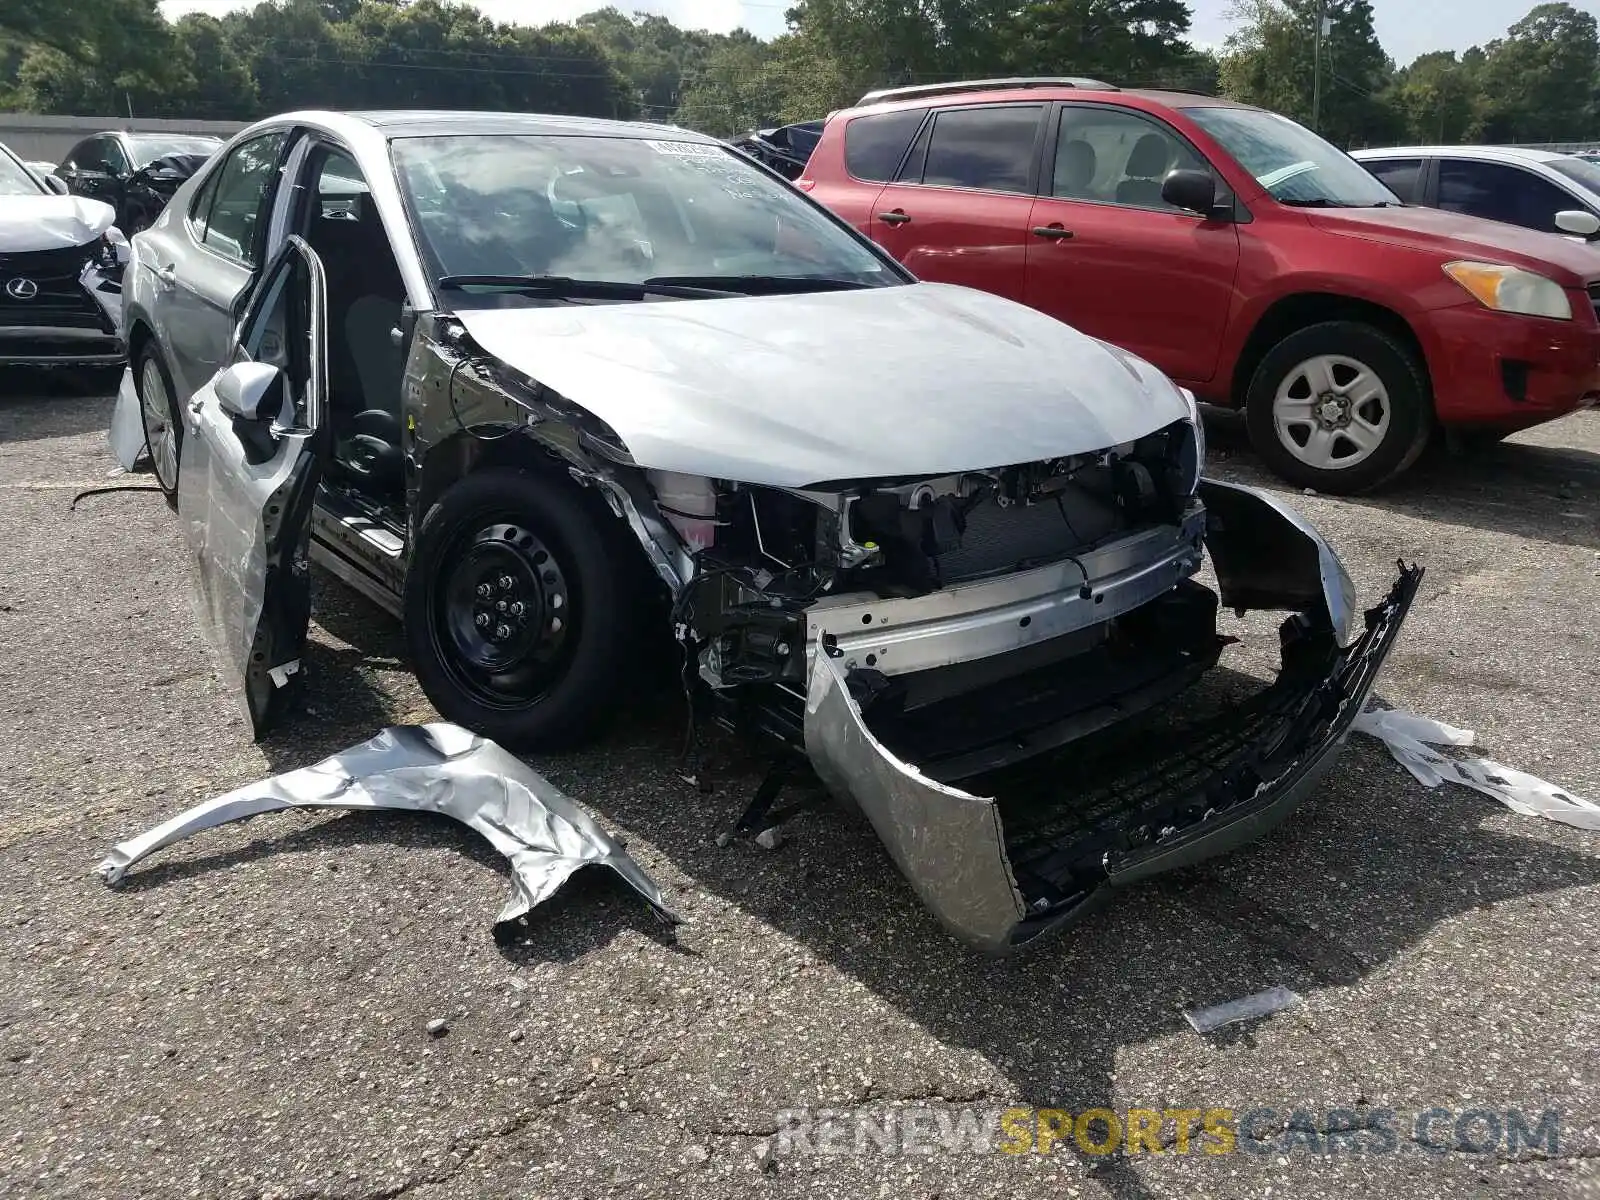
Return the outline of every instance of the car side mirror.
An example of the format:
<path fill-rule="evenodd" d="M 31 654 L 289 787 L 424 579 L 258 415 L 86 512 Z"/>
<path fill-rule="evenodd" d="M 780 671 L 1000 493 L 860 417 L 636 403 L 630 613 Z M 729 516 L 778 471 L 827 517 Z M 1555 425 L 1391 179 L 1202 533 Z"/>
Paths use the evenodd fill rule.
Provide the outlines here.
<path fill-rule="evenodd" d="M 1600 217 L 1586 210 L 1564 210 L 1555 214 L 1554 220 L 1557 228 L 1564 232 L 1578 236 L 1589 238 L 1600 232 Z"/>
<path fill-rule="evenodd" d="M 70 193 L 66 181 L 56 174 L 48 174 L 42 177 L 47 187 L 56 195 L 66 195 Z"/>
<path fill-rule="evenodd" d="M 236 418 L 247 421 L 258 421 L 275 413 L 263 411 L 263 406 L 276 390 L 275 386 L 282 375 L 279 368 L 270 364 L 252 361 L 243 361 L 226 368 L 218 377 L 214 388 L 220 410 Z"/>
<path fill-rule="evenodd" d="M 1167 174 L 1162 184 L 1162 199 L 1170 205 L 1209 218 L 1213 216 L 1216 203 L 1216 181 L 1209 172 L 1192 169 L 1175 169 Z"/>

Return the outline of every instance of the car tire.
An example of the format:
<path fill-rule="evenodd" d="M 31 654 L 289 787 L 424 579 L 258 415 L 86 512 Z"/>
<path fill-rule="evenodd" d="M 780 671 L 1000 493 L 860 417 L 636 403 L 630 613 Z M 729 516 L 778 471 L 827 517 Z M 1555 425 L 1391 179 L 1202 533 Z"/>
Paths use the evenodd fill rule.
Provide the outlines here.
<path fill-rule="evenodd" d="M 1334 494 L 1356 494 L 1381 486 L 1409 468 L 1427 447 L 1433 428 L 1431 391 L 1424 367 L 1412 349 L 1386 331 L 1358 321 L 1330 321 L 1303 328 L 1284 338 L 1267 353 L 1255 371 L 1246 396 L 1246 424 L 1253 447 L 1271 470 L 1294 485 Z"/>
<path fill-rule="evenodd" d="M 145 442 L 156 481 L 171 506 L 177 507 L 177 493 L 184 429 L 179 405 L 169 372 L 154 339 L 145 340 L 134 362 L 134 378 Z"/>
<path fill-rule="evenodd" d="M 640 553 L 598 498 L 565 480 L 528 470 L 495 468 L 476 472 L 446 490 L 421 521 L 409 563 L 403 599 L 405 636 L 422 691 L 442 716 L 514 750 L 561 749 L 599 732 L 634 669 L 641 625 Z"/>

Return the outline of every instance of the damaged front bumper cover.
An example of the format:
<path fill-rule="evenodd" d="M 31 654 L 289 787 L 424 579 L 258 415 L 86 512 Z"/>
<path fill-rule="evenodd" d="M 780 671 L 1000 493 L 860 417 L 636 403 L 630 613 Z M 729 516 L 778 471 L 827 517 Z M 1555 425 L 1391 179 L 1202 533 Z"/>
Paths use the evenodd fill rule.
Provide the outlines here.
<path fill-rule="evenodd" d="M 63 309 L 48 307 L 54 296 L 43 296 L 31 306 L 11 302 L 0 316 L 0 366 L 99 368 L 121 365 L 127 360 L 124 337 L 121 268 L 107 269 L 91 264 L 83 268 L 74 286 L 93 307 L 74 299 Z"/>
<path fill-rule="evenodd" d="M 516 920 L 552 895 L 578 868 L 603 865 L 618 874 L 665 922 L 678 923 L 655 884 L 618 842 L 554 785 L 500 746 L 452 724 L 390 727 L 372 739 L 312 765 L 247 786 L 197 806 L 113 848 L 97 870 L 109 884 L 118 883 L 132 866 L 161 848 L 209 828 L 274 811 L 297 808 L 431 812 L 455 819 L 488 840 L 511 863 L 513 891 L 494 921 L 497 926 Z"/>
<path fill-rule="evenodd" d="M 1042 754 L 1043 774 L 1033 781 L 1033 811 L 941 781 L 896 756 L 873 731 L 851 688 L 852 662 L 836 647 L 812 653 L 805 715 L 805 749 L 817 774 L 834 793 L 858 805 L 920 897 L 953 935 L 982 952 L 1005 954 L 1101 906 L 1114 888 L 1202 860 L 1255 839 L 1286 818 L 1331 768 L 1394 642 L 1422 577 L 1422 568 L 1404 566 L 1390 593 L 1361 620 L 1353 613 L 1353 588 L 1330 548 L 1302 519 L 1272 498 L 1252 489 L 1208 481 L 1200 489 L 1209 515 L 1205 538 L 1225 606 L 1287 610 L 1294 614 L 1284 624 L 1284 666 L 1275 683 L 1210 720 L 1142 736 L 1107 772 L 1075 758 Z M 1039 796 L 1051 811 L 1040 820 Z"/>

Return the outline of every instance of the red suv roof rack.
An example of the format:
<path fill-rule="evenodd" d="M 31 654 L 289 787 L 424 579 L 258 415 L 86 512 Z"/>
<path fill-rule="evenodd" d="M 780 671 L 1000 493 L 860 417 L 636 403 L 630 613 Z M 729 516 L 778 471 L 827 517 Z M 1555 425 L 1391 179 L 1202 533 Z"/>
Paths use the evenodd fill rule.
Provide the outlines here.
<path fill-rule="evenodd" d="M 1120 91 L 1117 85 L 1085 77 L 1014 77 L 950 82 L 879 89 L 868 92 L 857 102 L 858 106 L 892 100 L 933 97 L 967 92 L 1044 87 L 1067 87 L 1103 91 Z"/>

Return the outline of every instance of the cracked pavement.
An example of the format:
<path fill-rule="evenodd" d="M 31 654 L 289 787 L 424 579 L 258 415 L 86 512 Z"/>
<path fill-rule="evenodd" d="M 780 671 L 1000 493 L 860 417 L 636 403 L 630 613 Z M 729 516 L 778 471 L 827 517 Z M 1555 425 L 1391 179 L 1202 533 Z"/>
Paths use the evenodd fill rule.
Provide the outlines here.
<path fill-rule="evenodd" d="M 1470 791 L 1422 789 L 1374 741 L 1354 738 L 1339 770 L 1284 828 L 1231 856 L 1142 887 L 1035 953 L 1004 963 L 975 958 L 939 932 L 864 826 L 831 807 L 797 816 L 777 851 L 713 841 L 756 786 L 758 765 L 734 744 L 708 739 L 709 793 L 681 782 L 682 701 L 645 688 L 601 743 L 535 764 L 622 838 L 688 923 L 672 934 L 605 872 L 581 873 L 505 944 L 491 934 L 507 871 L 495 852 L 451 821 L 396 814 L 277 814 L 207 832 L 155 855 L 112 890 L 91 873 L 110 845 L 194 802 L 368 738 L 382 724 L 435 719 L 405 664 L 397 627 L 362 598 L 320 576 L 304 713 L 256 746 L 213 673 L 189 612 L 176 519 L 155 493 L 74 494 L 112 481 L 104 439 L 111 398 L 25 378 L 4 380 L 0 402 L 0 943 L 0 1195 L 65 1197 L 697 1197 L 1600 1196 L 1600 920 L 1600 836 L 1519 816 Z M 1594 696 L 1600 675 L 1600 414 L 1581 414 L 1469 459 L 1436 455 L 1395 491 L 1351 502 L 1290 495 L 1342 554 L 1365 598 L 1381 594 L 1400 555 L 1426 563 L 1429 576 L 1377 693 L 1389 703 L 1476 730 L 1487 755 L 1600 799 Z M 915 1110 L 933 1122 L 1013 1106 L 1271 1110 L 1266 1153 L 1178 1154 L 1176 1123 L 1162 1127 L 1159 1152 L 1085 1155 L 1068 1140 L 1049 1153 L 783 1154 L 778 1114 L 804 1105 L 869 1116 Z M 1558 1152 L 1315 1152 L 1270 1140 L 1302 1110 L 1317 1141 L 1339 1128 L 1333 1111 L 1414 1113 L 1432 1108 L 1561 1111 Z M 1302 995 L 1300 1007 L 1201 1038 L 1180 1014 L 1280 983 Z M 1225 414 L 1211 425 L 1216 474 L 1273 487 Z"/>

